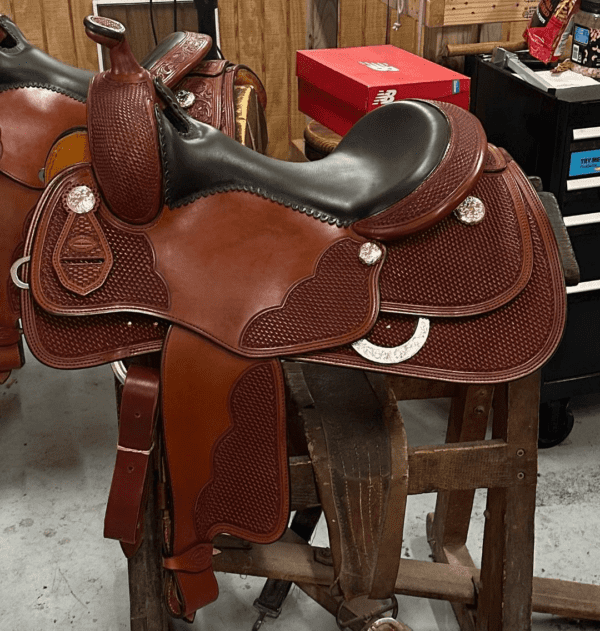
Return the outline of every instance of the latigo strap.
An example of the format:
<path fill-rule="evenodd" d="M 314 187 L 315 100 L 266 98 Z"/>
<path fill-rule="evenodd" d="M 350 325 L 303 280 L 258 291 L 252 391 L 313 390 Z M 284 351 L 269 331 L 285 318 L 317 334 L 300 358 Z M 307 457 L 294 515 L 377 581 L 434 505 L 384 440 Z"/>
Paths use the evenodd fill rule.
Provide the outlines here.
<path fill-rule="evenodd" d="M 142 540 L 142 527 L 149 468 L 151 463 L 150 459 L 154 442 L 154 432 L 159 402 L 160 380 L 159 372 L 154 369 L 136 365 L 129 367 L 122 394 L 119 423 L 119 435 L 116 462 L 105 515 L 104 537 L 120 540 L 125 555 L 129 558 L 137 551 Z"/>

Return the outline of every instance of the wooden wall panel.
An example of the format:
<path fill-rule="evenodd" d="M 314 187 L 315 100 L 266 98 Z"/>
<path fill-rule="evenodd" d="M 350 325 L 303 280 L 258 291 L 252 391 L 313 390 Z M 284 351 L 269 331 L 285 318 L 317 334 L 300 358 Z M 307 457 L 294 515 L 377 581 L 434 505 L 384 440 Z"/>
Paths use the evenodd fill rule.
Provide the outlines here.
<path fill-rule="evenodd" d="M 286 157 L 290 138 L 288 131 L 288 104 L 291 98 L 291 73 L 294 65 L 292 59 L 290 39 L 290 18 L 287 8 L 288 0 L 270 0 L 268 10 L 264 14 L 263 32 L 265 41 L 269 44 L 264 48 L 264 70 L 265 84 L 268 94 L 267 121 L 270 141 L 269 154 L 279 157 Z"/>
<path fill-rule="evenodd" d="M 24 33 L 28 40 L 34 45 L 44 50 L 47 50 L 47 42 L 45 36 L 45 23 L 42 5 L 42 0 L 18 0 L 14 6 L 14 18 L 16 23 Z"/>
<path fill-rule="evenodd" d="M 228 2 L 220 3 L 219 10 L 220 35 L 221 41 L 221 47 L 224 57 L 232 61 L 239 62 L 240 56 L 240 42 L 237 33 L 239 33 L 239 13 L 237 0 L 231 0 Z"/>
<path fill-rule="evenodd" d="M 314 49 L 333 48 L 337 46 L 338 30 L 338 4 L 337 0 L 309 0 L 306 7 L 307 15 L 306 21 L 307 29 L 306 43 L 305 48 L 310 49 Z"/>
<path fill-rule="evenodd" d="M 0 14 L 6 15 L 12 19 L 14 19 L 14 8 L 12 0 L 0 0 Z"/>
<path fill-rule="evenodd" d="M 291 61 L 288 79 L 288 136 L 289 140 L 287 144 L 288 148 L 292 139 L 302 137 L 303 132 L 305 125 L 305 116 L 298 109 L 298 96 L 296 70 L 296 51 L 306 48 L 307 32 L 307 23 L 306 4 L 303 2 L 289 2 L 290 11 L 289 14 L 289 41 L 287 53 L 288 55 L 287 59 Z"/>
<path fill-rule="evenodd" d="M 387 5 L 380 1 L 367 0 L 367 4 L 364 14 L 364 45 L 381 45 L 386 43 L 386 34 L 388 26 L 391 31 L 392 15 L 392 11 L 388 9 Z M 343 3 L 347 0 L 339 0 Z M 394 12 L 393 17 L 396 17 Z"/>
<path fill-rule="evenodd" d="M 86 35 L 83 26 L 83 19 L 88 15 L 92 14 L 92 3 L 88 0 L 69 0 L 70 2 L 73 30 L 73 39 L 75 50 L 75 58 L 72 64 L 84 69 L 93 70 L 98 70 L 98 58 L 96 46 Z"/>
<path fill-rule="evenodd" d="M 496 0 L 492 3 L 488 0 L 430 0 L 426 22 L 428 26 L 457 26 L 471 24 L 476 24 L 519 21 L 529 17 L 538 5 L 538 0 Z"/>
<path fill-rule="evenodd" d="M 221 48 L 225 58 L 247 65 L 257 73 L 264 83 L 267 91 L 267 119 L 269 135 L 269 154 L 281 158 L 287 158 L 291 139 L 301 135 L 305 120 L 297 109 L 297 83 L 295 73 L 295 50 L 306 48 L 306 13 L 305 0 L 228 0 L 221 3 L 219 8 L 220 20 Z"/>
<path fill-rule="evenodd" d="M 390 44 L 411 52 L 417 53 L 418 41 L 418 21 L 412 17 L 406 16 L 402 16 L 401 21 L 401 27 L 396 31 L 392 29 L 390 33 Z M 392 11 L 391 19 L 392 25 L 395 20 L 395 11 Z"/>
<path fill-rule="evenodd" d="M 339 8 L 338 46 L 345 47 L 386 44 L 386 16 L 387 6 L 379 0 L 338 0 Z"/>
<path fill-rule="evenodd" d="M 92 13 L 92 0 L 0 0 L 0 11 L 9 14 L 32 44 L 42 49 L 65 63 L 92 70 L 98 69 L 95 45 L 85 35 L 82 24 L 84 16 Z"/>
<path fill-rule="evenodd" d="M 77 58 L 75 50 L 74 37 L 75 28 L 83 31 L 82 24 L 74 25 L 72 21 L 69 1 L 64 1 L 51 2 L 45 0 L 42 7 L 43 27 L 45 32 L 46 50 L 50 55 L 62 61 L 75 65 L 77 61 Z"/>

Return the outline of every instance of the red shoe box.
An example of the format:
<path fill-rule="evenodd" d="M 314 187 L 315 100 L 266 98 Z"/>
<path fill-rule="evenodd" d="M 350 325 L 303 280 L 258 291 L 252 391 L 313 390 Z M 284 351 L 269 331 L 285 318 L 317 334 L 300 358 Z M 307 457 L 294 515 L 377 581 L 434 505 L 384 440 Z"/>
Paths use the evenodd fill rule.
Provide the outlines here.
<path fill-rule="evenodd" d="M 299 94 L 299 110 L 341 135 L 345 134 L 364 114 L 392 101 L 408 98 L 421 98 L 452 103 L 465 109 L 469 108 L 470 78 L 391 45 L 311 50 L 297 51 L 297 70 Z"/>

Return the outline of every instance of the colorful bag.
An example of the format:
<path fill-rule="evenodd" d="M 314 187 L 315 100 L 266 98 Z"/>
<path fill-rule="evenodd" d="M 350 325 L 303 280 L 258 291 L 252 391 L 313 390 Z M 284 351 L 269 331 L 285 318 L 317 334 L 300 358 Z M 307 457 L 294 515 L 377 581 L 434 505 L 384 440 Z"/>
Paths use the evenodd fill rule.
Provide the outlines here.
<path fill-rule="evenodd" d="M 558 61 L 568 34 L 567 27 L 572 17 L 579 8 L 580 0 L 541 0 L 537 10 L 532 17 L 528 27 L 524 33 L 524 37 L 528 43 L 530 55 L 546 63 Z"/>

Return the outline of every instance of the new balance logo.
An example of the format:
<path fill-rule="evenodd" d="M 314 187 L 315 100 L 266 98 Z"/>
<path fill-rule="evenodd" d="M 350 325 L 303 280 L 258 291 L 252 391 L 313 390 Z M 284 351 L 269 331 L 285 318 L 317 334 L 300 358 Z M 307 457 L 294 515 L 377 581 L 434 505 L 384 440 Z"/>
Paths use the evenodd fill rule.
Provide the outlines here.
<path fill-rule="evenodd" d="M 373 100 L 373 105 L 383 105 L 388 104 L 394 102 L 396 94 L 397 94 L 397 90 L 393 89 L 387 90 L 380 90 L 375 97 L 374 102 Z"/>
<path fill-rule="evenodd" d="M 375 71 L 388 72 L 399 71 L 399 69 L 387 63 L 383 62 L 362 62 L 362 61 L 358 63 L 366 66 Z"/>

